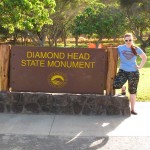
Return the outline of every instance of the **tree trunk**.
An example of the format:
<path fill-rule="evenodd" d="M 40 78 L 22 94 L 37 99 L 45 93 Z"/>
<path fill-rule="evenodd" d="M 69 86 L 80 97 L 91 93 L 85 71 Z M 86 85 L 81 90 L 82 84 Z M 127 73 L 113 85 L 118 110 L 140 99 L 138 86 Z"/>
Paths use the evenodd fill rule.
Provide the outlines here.
<path fill-rule="evenodd" d="M 52 41 L 49 37 L 48 40 L 48 42 L 50 47 L 52 47 L 54 44 L 54 40 L 52 38 Z"/>
<path fill-rule="evenodd" d="M 67 46 L 66 39 L 65 37 L 63 41 L 64 41 L 64 47 L 66 47 Z"/>
<path fill-rule="evenodd" d="M 96 42 L 96 48 L 99 48 L 99 44 L 101 43 L 102 39 L 101 38 L 97 40 L 99 41 Z"/>
<path fill-rule="evenodd" d="M 55 47 L 57 47 L 57 39 L 54 39 Z"/>
<path fill-rule="evenodd" d="M 142 42 L 141 47 L 141 48 L 146 54 L 146 47 L 147 47 L 145 42 Z"/>
<path fill-rule="evenodd" d="M 75 45 L 78 46 L 78 36 L 75 36 Z"/>
<path fill-rule="evenodd" d="M 137 32 L 135 29 L 134 34 L 139 41 L 140 41 L 141 45 L 141 49 L 145 52 L 146 52 L 146 48 L 148 45 L 148 41 L 149 37 L 145 42 L 142 37 L 141 35 L 140 37 L 138 30 Z"/>

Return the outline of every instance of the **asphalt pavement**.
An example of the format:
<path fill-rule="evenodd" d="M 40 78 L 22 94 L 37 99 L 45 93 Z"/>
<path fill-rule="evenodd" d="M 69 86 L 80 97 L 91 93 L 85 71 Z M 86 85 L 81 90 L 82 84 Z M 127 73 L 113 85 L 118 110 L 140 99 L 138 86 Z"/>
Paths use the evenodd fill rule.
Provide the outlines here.
<path fill-rule="evenodd" d="M 125 116 L 117 115 L 109 116 L 105 115 L 99 116 L 72 115 L 57 115 L 35 114 L 12 114 L 0 113 L 0 150 L 100 150 L 150 150 L 150 124 L 149 120 L 150 110 L 150 102 L 136 102 L 136 110 L 138 113 L 138 115 Z"/>

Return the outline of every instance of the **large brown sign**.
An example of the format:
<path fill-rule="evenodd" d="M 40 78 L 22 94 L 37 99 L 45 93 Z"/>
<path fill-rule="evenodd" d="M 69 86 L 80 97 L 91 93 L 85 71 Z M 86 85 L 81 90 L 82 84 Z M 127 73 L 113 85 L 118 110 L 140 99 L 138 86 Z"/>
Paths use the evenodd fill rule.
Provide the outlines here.
<path fill-rule="evenodd" d="M 103 94 L 105 88 L 106 80 L 106 75 L 107 67 L 106 63 L 107 57 L 107 52 L 103 49 L 72 48 L 60 48 L 38 47 L 30 47 L 16 46 L 12 46 L 11 50 L 10 73 L 10 84 L 12 91 L 25 92 L 39 92 L 58 93 L 91 94 Z"/>

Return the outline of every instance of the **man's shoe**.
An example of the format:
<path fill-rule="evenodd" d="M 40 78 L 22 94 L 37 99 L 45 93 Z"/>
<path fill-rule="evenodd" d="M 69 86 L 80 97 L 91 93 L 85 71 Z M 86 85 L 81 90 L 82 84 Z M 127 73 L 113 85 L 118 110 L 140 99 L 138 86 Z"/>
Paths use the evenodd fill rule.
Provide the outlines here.
<path fill-rule="evenodd" d="M 136 112 L 132 110 L 131 112 L 132 113 L 130 114 L 137 115 L 137 112 Z"/>

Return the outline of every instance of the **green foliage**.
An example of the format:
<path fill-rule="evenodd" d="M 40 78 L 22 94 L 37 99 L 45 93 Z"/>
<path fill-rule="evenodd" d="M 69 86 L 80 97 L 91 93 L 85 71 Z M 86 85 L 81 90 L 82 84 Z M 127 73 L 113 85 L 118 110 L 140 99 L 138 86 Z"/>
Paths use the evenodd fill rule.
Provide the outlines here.
<path fill-rule="evenodd" d="M 96 29 L 99 25 L 97 19 L 98 21 L 98 18 L 97 13 L 102 10 L 103 10 L 105 6 L 102 4 L 96 3 L 94 6 L 92 3 L 92 6 L 85 9 L 80 15 L 76 16 L 75 21 L 74 19 L 73 30 L 73 35 L 76 35 L 85 34 L 89 36 L 90 36 L 95 33 Z"/>
<path fill-rule="evenodd" d="M 38 31 L 40 31 L 42 26 L 46 24 L 52 24 L 52 20 L 50 18 L 50 14 L 52 14 L 54 12 L 55 2 L 54 0 L 46 0 L 42 1 L 38 0 L 4 0 L 0 2 L 0 14 L 1 26 L 7 29 L 9 29 L 9 32 L 12 33 L 14 32 L 15 28 L 21 30 L 29 30 L 34 29 Z"/>
<path fill-rule="evenodd" d="M 91 6 L 84 10 L 84 12 L 76 17 L 74 21 L 73 29 L 72 33 L 74 34 L 72 35 L 79 35 L 84 34 L 89 36 L 96 35 L 100 42 L 103 38 L 115 38 L 122 34 L 126 29 L 126 18 L 123 12 L 116 6 L 107 6 L 103 4 L 99 3 L 92 3 Z"/>
<path fill-rule="evenodd" d="M 4 28 L 0 26 L 0 38 L 3 42 L 4 41 L 9 37 L 10 37 L 10 35 L 7 29 Z"/>
<path fill-rule="evenodd" d="M 46 38 L 46 36 L 51 46 L 60 38 L 64 41 L 71 34 L 77 38 L 79 35 L 84 34 L 88 37 L 92 37 L 97 38 L 99 42 L 104 38 L 110 39 L 113 38 L 118 38 L 123 35 L 126 31 L 134 33 L 138 40 L 141 44 L 143 49 L 150 44 L 148 37 L 150 34 L 150 0 L 91 0 L 41 0 L 2 0 L 0 3 L 0 26 L 0 30 L 1 38 L 5 32 L 3 28 L 10 31 L 8 33 L 15 33 L 8 36 L 10 36 L 20 34 L 19 36 L 32 39 L 32 41 L 39 45 L 43 46 Z M 21 30 L 21 32 L 15 32 Z M 57 44 L 54 45 L 57 46 Z"/>
<path fill-rule="evenodd" d="M 134 34 L 139 41 L 143 50 L 145 50 L 147 46 L 150 46 L 150 42 L 148 38 L 144 38 L 150 36 L 150 1 L 148 0 L 141 0 L 143 1 L 137 0 L 131 0 L 133 1 L 127 0 L 119 0 L 123 10 L 127 17 L 128 30 Z"/>

